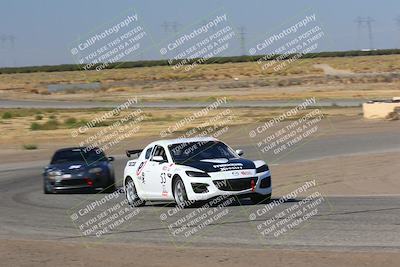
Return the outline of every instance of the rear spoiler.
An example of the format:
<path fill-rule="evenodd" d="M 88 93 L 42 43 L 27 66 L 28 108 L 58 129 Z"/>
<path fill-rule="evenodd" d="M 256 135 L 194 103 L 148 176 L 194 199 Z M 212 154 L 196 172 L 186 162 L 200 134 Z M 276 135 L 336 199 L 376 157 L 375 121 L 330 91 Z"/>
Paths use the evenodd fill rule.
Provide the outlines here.
<path fill-rule="evenodd" d="M 142 149 L 138 149 L 136 150 L 126 150 L 126 153 L 127 157 L 131 157 L 131 155 L 139 154 L 144 150 Z"/>

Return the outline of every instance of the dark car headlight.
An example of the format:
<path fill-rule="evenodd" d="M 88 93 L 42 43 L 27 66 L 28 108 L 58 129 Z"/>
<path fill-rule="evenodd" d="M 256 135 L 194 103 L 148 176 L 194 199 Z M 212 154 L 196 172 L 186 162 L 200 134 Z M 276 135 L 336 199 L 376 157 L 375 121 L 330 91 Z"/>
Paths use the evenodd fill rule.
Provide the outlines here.
<path fill-rule="evenodd" d="M 210 177 L 207 173 L 203 172 L 190 171 L 186 171 L 186 174 L 191 177 Z"/>
<path fill-rule="evenodd" d="M 62 172 L 60 171 L 56 171 L 52 170 L 54 171 L 49 171 L 47 174 L 50 176 L 61 176 L 62 174 Z"/>
<path fill-rule="evenodd" d="M 47 178 L 51 180 L 55 180 L 56 178 L 61 176 L 63 173 L 61 171 L 55 170 L 57 171 L 53 170 L 51 171 L 49 171 L 45 173 L 45 176 L 47 176 Z"/>
<path fill-rule="evenodd" d="M 265 172 L 269 170 L 269 167 L 265 164 L 257 168 L 256 169 L 256 173 L 260 173 Z"/>

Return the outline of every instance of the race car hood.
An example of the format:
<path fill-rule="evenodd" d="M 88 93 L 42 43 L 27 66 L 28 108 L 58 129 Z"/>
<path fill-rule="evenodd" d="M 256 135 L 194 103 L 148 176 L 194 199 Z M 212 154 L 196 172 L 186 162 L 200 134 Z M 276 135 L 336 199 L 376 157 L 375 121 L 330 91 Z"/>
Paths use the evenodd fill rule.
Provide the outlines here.
<path fill-rule="evenodd" d="M 86 162 L 82 161 L 77 161 L 75 162 L 70 162 L 54 164 L 49 165 L 46 169 L 49 171 L 54 170 L 62 171 L 63 172 L 74 173 L 84 171 L 84 170 L 96 167 L 101 167 L 105 166 L 104 162 L 99 162 L 95 164 L 89 166 Z"/>
<path fill-rule="evenodd" d="M 201 170 L 205 172 L 216 172 L 233 170 L 250 169 L 255 169 L 255 165 L 253 161 L 241 158 L 237 158 L 233 159 L 207 159 L 199 161 L 188 161 L 180 165 L 188 166 Z"/>

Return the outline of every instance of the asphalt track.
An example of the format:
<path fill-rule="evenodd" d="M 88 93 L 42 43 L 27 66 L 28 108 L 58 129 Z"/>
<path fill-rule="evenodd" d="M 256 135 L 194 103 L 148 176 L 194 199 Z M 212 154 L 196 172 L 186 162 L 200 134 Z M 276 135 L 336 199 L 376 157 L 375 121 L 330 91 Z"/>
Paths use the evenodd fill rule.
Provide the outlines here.
<path fill-rule="evenodd" d="M 73 108 L 71 109 L 82 108 L 114 108 L 122 103 L 88 101 L 68 101 L 46 100 L 4 100 L 0 99 L 0 107 L 5 108 L 47 108 L 66 109 Z M 251 107 L 290 107 L 298 105 L 302 103 L 302 101 L 288 101 L 266 100 L 264 101 L 239 101 L 224 103 L 224 107 L 238 108 Z M 169 101 L 167 102 L 147 102 L 139 103 L 138 106 L 145 108 L 198 108 L 205 107 L 212 102 L 193 102 L 189 101 L 185 102 L 179 102 Z M 317 106 L 327 107 L 331 106 L 348 107 L 359 107 L 367 100 L 359 99 L 339 99 L 337 100 L 321 100 L 317 102 Z"/>
<path fill-rule="evenodd" d="M 287 201 L 267 212 L 262 213 L 265 204 L 252 205 L 248 200 L 234 201 L 228 206 L 209 208 L 202 210 L 200 205 L 174 213 L 174 205 L 166 203 L 151 203 L 139 209 L 126 209 L 125 205 L 119 209 L 132 216 L 108 232 L 96 238 L 94 233 L 84 237 L 78 227 L 100 213 L 116 206 L 124 200 L 123 194 L 114 193 L 114 199 L 108 200 L 93 212 L 74 220 L 70 215 L 77 213 L 91 203 L 104 199 L 108 194 L 68 194 L 46 195 L 42 193 L 41 167 L 33 164 L 0 169 L 0 237 L 15 239 L 36 239 L 78 241 L 118 242 L 172 245 L 253 247 L 268 246 L 287 248 L 303 248 L 310 247 L 320 250 L 328 249 L 347 250 L 355 249 L 360 250 L 400 250 L 400 196 L 324 197 L 317 206 L 317 213 L 286 232 L 275 236 L 276 229 L 264 237 L 260 232 L 260 224 L 269 220 L 275 219 L 274 223 L 303 218 L 304 214 L 293 216 L 294 212 L 280 213 L 302 203 L 303 198 L 297 197 Z M 314 140 L 301 150 L 295 152 L 277 164 L 344 154 L 348 154 L 352 152 L 365 154 L 376 151 L 400 150 L 400 141 L 397 135 L 388 134 L 378 139 L 372 135 L 361 135 L 357 138 L 351 139 L 336 138 Z M 196 233 L 184 237 L 184 232 L 174 232 L 180 227 L 175 223 L 181 218 L 187 218 L 194 214 L 198 216 L 211 211 L 215 214 L 225 214 L 203 227 L 195 223 L 191 226 L 201 229 Z M 115 162 L 116 175 L 120 178 L 126 159 L 118 156 Z M 250 158 L 258 156 L 254 146 L 246 146 L 245 150 Z M 273 195 L 275 201 L 282 196 Z M 252 214 L 256 214 L 260 212 L 253 221 Z M 171 214 L 165 218 L 162 214 Z"/>

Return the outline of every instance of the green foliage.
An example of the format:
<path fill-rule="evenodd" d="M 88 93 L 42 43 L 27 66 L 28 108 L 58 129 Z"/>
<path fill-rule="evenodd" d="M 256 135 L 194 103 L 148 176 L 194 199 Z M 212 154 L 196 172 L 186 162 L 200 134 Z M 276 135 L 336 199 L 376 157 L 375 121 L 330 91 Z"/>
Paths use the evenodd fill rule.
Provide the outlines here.
<path fill-rule="evenodd" d="M 400 54 L 400 49 L 382 49 L 382 50 L 360 51 L 362 50 L 342 51 L 337 51 L 313 53 L 305 54 L 302 58 L 331 57 L 344 57 L 367 56 L 383 55 Z M 44 72 L 78 71 L 83 70 L 84 65 L 66 64 L 61 65 L 47 66 L 32 66 L 24 67 L 4 68 L 0 68 L 0 74 L 21 73 Z M 166 66 L 171 64 L 166 60 L 149 60 L 147 61 L 117 62 L 108 65 L 106 69 L 130 68 L 160 66 Z M 266 56 L 264 55 L 258 55 L 254 56 L 242 56 L 220 57 L 211 58 L 203 64 L 219 64 L 239 62 L 246 62 L 255 61 Z M 186 64 L 191 64 L 198 59 L 190 59 Z M 280 55 L 278 54 L 269 58 L 271 61 Z M 101 64 L 96 64 L 91 68 L 94 69 Z M 178 62 L 172 62 L 172 64 L 176 64 Z"/>
<path fill-rule="evenodd" d="M 73 117 L 69 117 L 71 118 L 67 118 L 64 122 L 65 125 L 70 126 L 70 127 L 75 125 L 77 123 L 77 119 Z"/>
<path fill-rule="evenodd" d="M 4 112 L 2 115 L 2 119 L 8 119 L 12 118 L 12 114 L 9 112 Z"/>
<path fill-rule="evenodd" d="M 32 122 L 30 128 L 32 131 L 36 130 L 40 130 L 40 124 L 36 123 L 37 122 L 33 122 L 33 124 Z"/>
<path fill-rule="evenodd" d="M 46 122 L 42 124 L 37 123 L 35 122 L 31 123 L 30 129 L 33 130 L 53 130 L 58 129 L 59 126 L 59 122 L 58 121 L 54 119 L 51 119 Z"/>

